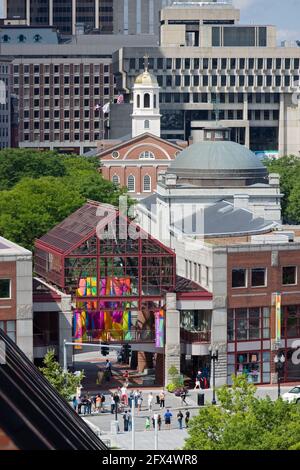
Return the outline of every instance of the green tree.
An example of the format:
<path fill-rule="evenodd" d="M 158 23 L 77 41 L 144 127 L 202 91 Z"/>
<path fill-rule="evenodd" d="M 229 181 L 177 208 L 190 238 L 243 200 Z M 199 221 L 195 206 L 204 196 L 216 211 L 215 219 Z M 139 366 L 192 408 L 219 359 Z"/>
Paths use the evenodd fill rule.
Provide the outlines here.
<path fill-rule="evenodd" d="M 43 361 L 44 367 L 40 368 L 40 370 L 44 376 L 57 391 L 60 395 L 68 401 L 76 394 L 77 387 L 79 387 L 84 376 L 83 371 L 78 376 L 68 372 L 64 372 L 62 367 L 60 365 L 55 359 L 55 354 L 54 350 L 49 350 L 45 356 Z"/>
<path fill-rule="evenodd" d="M 233 387 L 223 386 L 217 392 L 219 406 L 208 405 L 200 410 L 198 415 L 190 421 L 189 436 L 186 441 L 184 449 L 189 450 L 273 450 L 278 449 L 287 450 L 300 443 L 300 407 L 283 401 L 282 399 L 272 402 L 270 398 L 260 399 L 255 396 L 255 386 L 248 384 L 246 376 L 233 377 Z"/>

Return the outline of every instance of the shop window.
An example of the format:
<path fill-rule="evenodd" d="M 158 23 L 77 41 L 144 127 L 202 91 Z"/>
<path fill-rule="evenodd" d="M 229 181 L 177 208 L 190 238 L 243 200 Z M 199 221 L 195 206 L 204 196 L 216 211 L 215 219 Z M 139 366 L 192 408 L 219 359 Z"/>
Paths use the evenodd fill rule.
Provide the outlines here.
<path fill-rule="evenodd" d="M 253 268 L 251 271 L 251 286 L 254 287 L 262 287 L 266 286 L 266 269 L 264 268 Z"/>
<path fill-rule="evenodd" d="M 239 269 L 233 269 L 232 272 L 232 287 L 234 288 L 238 288 L 247 287 L 247 270 L 238 268 Z"/>
<path fill-rule="evenodd" d="M 11 280 L 9 279 L 0 279 L 0 299 L 4 299 L 11 298 Z"/>
<path fill-rule="evenodd" d="M 282 284 L 285 285 L 295 285 L 297 282 L 297 273 L 296 268 L 297 267 L 293 266 L 282 267 Z"/>
<path fill-rule="evenodd" d="M 246 353 L 242 353 L 237 355 L 237 375 L 245 375 L 249 383 L 261 383 L 261 372 L 260 353 L 256 352 L 248 352 Z"/>

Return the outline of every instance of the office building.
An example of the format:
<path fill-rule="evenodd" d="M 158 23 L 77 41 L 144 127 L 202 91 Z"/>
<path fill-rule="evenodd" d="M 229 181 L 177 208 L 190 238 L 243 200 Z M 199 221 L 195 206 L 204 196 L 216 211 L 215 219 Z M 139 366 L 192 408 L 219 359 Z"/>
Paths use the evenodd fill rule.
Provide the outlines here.
<path fill-rule="evenodd" d="M 10 59 L 0 56 L 0 150 L 11 146 L 11 104 L 10 79 L 10 63 L 11 63 Z M 0 45 L 0 53 L 1 51 L 1 43 Z"/>
<path fill-rule="evenodd" d="M 93 30 L 97 30 L 102 33 L 113 33 L 113 0 L 6 0 L 3 5 L 4 10 L 6 10 L 6 15 L 5 24 L 21 24 L 29 26 L 46 26 L 48 25 L 56 27 L 61 34 L 75 34 L 76 30 L 76 25 L 80 25 L 84 31 L 89 32 Z"/>
<path fill-rule="evenodd" d="M 222 3 L 187 2 L 174 4 L 165 8 L 161 12 L 160 46 L 149 48 L 146 52 L 144 47 L 123 48 L 113 55 L 114 71 L 117 82 L 117 88 L 130 98 L 136 76 L 144 69 L 143 55 L 148 54 L 149 71 L 155 74 L 160 88 L 161 137 L 168 139 L 174 138 L 187 140 L 192 137 L 194 142 L 200 141 L 203 129 L 210 121 L 218 121 L 223 125 L 230 128 L 232 140 L 244 145 L 256 152 L 266 152 L 272 155 L 294 154 L 299 155 L 300 141 L 299 100 L 295 99 L 295 90 L 299 89 L 300 61 L 300 48 L 287 42 L 278 47 L 276 37 L 276 27 L 267 25 L 243 25 L 239 24 L 240 12 L 230 4 Z"/>

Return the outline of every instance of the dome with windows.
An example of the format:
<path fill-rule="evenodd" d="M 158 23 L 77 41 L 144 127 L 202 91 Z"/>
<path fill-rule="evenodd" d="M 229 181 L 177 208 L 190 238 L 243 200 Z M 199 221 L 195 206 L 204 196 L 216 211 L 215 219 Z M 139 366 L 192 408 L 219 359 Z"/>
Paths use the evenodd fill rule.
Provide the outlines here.
<path fill-rule="evenodd" d="M 137 76 L 137 77 L 135 81 L 135 85 L 155 86 L 158 86 L 158 83 L 156 77 L 147 70 L 144 71 L 144 72 Z"/>

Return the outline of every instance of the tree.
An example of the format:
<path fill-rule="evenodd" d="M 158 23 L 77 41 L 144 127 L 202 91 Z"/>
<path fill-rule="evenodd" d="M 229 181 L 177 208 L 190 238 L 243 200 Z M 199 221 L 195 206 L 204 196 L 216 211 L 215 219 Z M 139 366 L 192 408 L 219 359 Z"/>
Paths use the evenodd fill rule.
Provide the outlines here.
<path fill-rule="evenodd" d="M 280 399 L 272 403 L 271 398 L 260 399 L 255 397 L 255 386 L 248 384 L 246 376 L 233 377 L 233 387 L 223 386 L 217 392 L 219 406 L 209 405 L 201 409 L 196 417 L 191 420 L 188 432 L 189 436 L 186 441 L 184 449 L 189 450 L 273 450 L 278 449 L 287 450 L 300 443 L 300 407 L 294 404 L 290 404 Z"/>
<path fill-rule="evenodd" d="M 54 350 L 49 350 L 46 354 L 43 361 L 44 367 L 40 368 L 40 370 L 44 376 L 57 391 L 60 395 L 68 401 L 70 401 L 75 394 L 76 396 L 77 387 L 79 387 L 84 376 L 83 372 L 77 375 L 69 372 L 64 372 L 62 367 L 60 365 L 55 359 L 55 354 Z"/>

